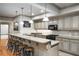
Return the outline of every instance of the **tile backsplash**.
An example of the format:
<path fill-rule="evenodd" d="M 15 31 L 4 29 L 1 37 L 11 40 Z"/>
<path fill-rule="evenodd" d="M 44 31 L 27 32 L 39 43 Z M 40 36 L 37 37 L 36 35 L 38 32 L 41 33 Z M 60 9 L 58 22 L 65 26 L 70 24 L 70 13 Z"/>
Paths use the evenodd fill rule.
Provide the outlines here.
<path fill-rule="evenodd" d="M 41 34 L 47 35 L 52 34 L 52 31 L 50 30 L 35 30 L 39 33 L 43 33 Z"/>
<path fill-rule="evenodd" d="M 75 36 L 79 36 L 79 32 L 77 31 L 56 31 L 58 32 L 54 32 L 57 33 L 59 35 L 66 35 Z"/>
<path fill-rule="evenodd" d="M 64 35 L 75 36 L 79 36 L 79 32 L 77 31 L 58 31 L 46 30 L 36 30 L 36 33 L 41 33 L 45 35 L 53 34 L 56 35 Z"/>

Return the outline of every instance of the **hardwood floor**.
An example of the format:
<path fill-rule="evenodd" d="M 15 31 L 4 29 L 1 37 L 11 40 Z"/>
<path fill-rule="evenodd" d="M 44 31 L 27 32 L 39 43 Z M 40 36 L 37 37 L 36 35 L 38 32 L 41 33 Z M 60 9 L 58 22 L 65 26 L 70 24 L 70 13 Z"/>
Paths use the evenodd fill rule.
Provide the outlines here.
<path fill-rule="evenodd" d="M 8 40 L 6 39 L 0 39 L 0 56 L 15 56 L 13 55 L 12 54 L 7 48 L 7 44 Z"/>

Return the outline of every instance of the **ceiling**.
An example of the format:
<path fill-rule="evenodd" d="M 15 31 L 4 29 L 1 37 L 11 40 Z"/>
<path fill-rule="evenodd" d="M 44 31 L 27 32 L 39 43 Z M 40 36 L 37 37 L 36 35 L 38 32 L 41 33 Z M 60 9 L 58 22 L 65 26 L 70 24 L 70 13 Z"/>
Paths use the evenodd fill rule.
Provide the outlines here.
<path fill-rule="evenodd" d="M 18 11 L 17 14 L 18 15 L 22 14 L 22 8 L 21 10 L 22 6 L 24 8 L 23 11 L 23 15 L 30 16 L 31 14 L 31 4 L 27 3 L 0 3 L 0 16 L 13 17 L 17 16 L 16 15 L 16 11 Z M 36 15 L 44 13 L 45 12 L 41 12 L 41 9 L 37 8 L 34 6 L 32 6 L 32 12 L 35 14 L 32 16 Z"/>
<path fill-rule="evenodd" d="M 22 13 L 21 8 L 23 7 L 24 8 L 23 13 L 24 15 L 29 16 L 31 15 L 30 10 L 31 12 L 31 4 L 27 3 L 0 3 L 0 16 L 11 17 L 15 17 L 16 15 L 16 11 L 18 11 L 17 15 L 23 14 Z M 52 6 L 53 5 L 57 8 L 61 9 L 69 7 L 73 5 L 77 5 L 74 3 L 55 3 L 53 4 L 52 2 Z M 43 10 L 32 5 L 32 12 L 35 14 L 31 16 L 41 15 L 39 14 L 44 14 L 44 10 L 42 13 L 41 10 Z"/>
<path fill-rule="evenodd" d="M 62 9 L 70 7 L 77 5 L 79 5 L 79 3 L 54 3 L 54 4 L 57 8 Z"/>

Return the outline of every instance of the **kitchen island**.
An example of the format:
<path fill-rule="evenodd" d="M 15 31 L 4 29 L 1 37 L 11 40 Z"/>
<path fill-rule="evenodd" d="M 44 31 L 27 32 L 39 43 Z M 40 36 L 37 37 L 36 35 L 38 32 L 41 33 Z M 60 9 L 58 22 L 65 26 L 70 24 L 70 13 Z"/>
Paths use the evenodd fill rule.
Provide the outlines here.
<path fill-rule="evenodd" d="M 58 54 L 58 49 L 59 41 L 56 41 L 47 39 L 41 38 L 30 36 L 25 35 L 17 33 L 15 34 L 9 34 L 9 38 L 10 37 L 15 40 L 17 40 L 21 42 L 22 42 L 22 43 L 34 48 L 34 56 L 57 56 Z"/>

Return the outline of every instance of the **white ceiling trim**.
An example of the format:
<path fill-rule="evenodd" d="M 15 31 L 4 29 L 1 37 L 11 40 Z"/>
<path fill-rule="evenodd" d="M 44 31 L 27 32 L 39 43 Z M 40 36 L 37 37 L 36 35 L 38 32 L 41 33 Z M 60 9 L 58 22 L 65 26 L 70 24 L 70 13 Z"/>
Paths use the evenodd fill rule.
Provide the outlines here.
<path fill-rule="evenodd" d="M 76 6 L 75 6 L 63 9 L 60 11 L 60 14 L 65 14 L 73 12 L 79 11 L 79 5 L 78 5 Z"/>
<path fill-rule="evenodd" d="M 53 13 L 56 12 L 54 13 L 59 13 L 58 7 L 57 9 L 55 6 L 54 6 L 50 4 L 47 4 L 47 6 L 46 10 L 49 12 Z M 43 3 L 37 3 L 33 4 L 32 2 L 32 5 L 40 9 L 45 10 L 45 4 Z"/>

